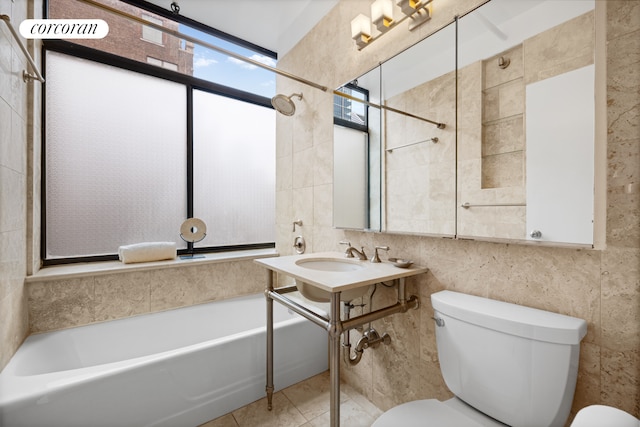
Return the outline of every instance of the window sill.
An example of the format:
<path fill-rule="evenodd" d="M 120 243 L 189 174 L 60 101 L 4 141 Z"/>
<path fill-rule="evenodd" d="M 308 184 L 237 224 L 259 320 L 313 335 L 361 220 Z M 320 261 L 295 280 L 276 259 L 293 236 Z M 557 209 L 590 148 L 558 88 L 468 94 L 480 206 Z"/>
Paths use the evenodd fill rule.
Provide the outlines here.
<path fill-rule="evenodd" d="M 173 260 L 126 264 L 119 261 L 114 261 L 74 264 L 44 267 L 33 275 L 26 277 L 25 283 L 33 283 L 51 280 L 56 280 L 127 272 L 186 267 L 196 265 L 215 263 L 230 262 L 248 260 L 278 256 L 278 253 L 275 248 L 270 248 L 266 249 L 257 249 L 241 251 L 224 252 L 205 254 L 201 254 L 205 258 L 183 259 L 179 257 Z"/>

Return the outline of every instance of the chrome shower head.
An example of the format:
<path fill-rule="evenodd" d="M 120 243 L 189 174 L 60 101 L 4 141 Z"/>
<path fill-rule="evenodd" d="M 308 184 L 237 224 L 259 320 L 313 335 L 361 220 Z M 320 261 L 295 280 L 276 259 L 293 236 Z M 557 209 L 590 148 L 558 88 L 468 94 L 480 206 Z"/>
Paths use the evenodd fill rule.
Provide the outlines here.
<path fill-rule="evenodd" d="M 275 95 L 271 100 L 271 103 L 275 110 L 286 116 L 292 116 L 295 112 L 296 108 L 294 102 L 290 99 L 295 96 L 300 100 L 302 99 L 302 94 L 295 93 L 287 97 L 287 96 L 280 94 Z"/>

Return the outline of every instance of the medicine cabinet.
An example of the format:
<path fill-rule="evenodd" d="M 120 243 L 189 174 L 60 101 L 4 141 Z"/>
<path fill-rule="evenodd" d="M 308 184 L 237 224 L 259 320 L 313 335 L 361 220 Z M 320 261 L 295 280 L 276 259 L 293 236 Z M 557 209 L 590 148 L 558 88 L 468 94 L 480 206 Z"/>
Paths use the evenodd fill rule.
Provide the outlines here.
<path fill-rule="evenodd" d="M 606 137 L 606 117 L 596 114 L 604 101 L 604 79 L 598 75 L 604 69 L 598 55 L 603 45 L 603 31 L 598 31 L 598 12 L 595 0 L 491 0 L 466 14 L 352 82 L 365 85 L 374 102 L 384 107 L 376 110 L 378 119 L 370 122 L 367 134 L 366 156 L 353 162 L 366 162 L 365 187 L 368 214 L 366 226 L 348 228 L 377 229 L 386 232 L 490 240 L 501 240 L 590 246 L 594 244 L 594 220 L 598 215 L 598 169 L 596 152 Z M 339 146 L 343 138 L 336 134 L 334 145 Z M 344 187 L 337 178 L 333 188 Z M 445 126 L 435 126 L 427 121 L 434 121 Z M 340 227 L 339 214 L 334 220 Z"/>

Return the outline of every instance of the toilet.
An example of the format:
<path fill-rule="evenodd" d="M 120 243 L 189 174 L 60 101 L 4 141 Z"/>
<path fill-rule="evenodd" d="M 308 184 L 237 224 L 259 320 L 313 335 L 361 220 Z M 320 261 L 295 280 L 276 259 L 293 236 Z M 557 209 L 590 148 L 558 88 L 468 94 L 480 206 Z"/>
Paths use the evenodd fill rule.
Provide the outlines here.
<path fill-rule="evenodd" d="M 390 409 L 378 418 L 371 427 L 481 427 L 496 427 L 500 426 L 527 427 L 565 426 L 572 405 L 578 370 L 580 343 L 586 333 L 587 325 L 584 320 L 564 315 L 451 291 L 432 293 L 431 300 L 435 315 L 437 348 L 441 371 L 446 384 L 456 397 L 443 402 L 433 399 L 409 402 Z"/>

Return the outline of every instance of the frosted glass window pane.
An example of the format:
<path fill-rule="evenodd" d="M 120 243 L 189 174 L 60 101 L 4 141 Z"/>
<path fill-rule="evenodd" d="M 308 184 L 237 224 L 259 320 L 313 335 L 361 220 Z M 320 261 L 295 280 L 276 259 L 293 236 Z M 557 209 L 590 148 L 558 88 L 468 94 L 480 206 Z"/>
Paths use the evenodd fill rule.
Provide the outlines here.
<path fill-rule="evenodd" d="M 149 241 L 177 241 L 179 247 L 186 247 L 179 236 L 180 225 L 186 217 L 186 90 L 183 85 L 53 52 L 47 52 L 46 117 L 46 249 L 48 258 L 114 254 L 120 245 Z"/>
<path fill-rule="evenodd" d="M 207 237 L 195 246 L 217 246 L 271 242 L 275 240 L 275 112 L 271 109 L 199 91 L 194 91 L 194 214 L 207 223 Z"/>

